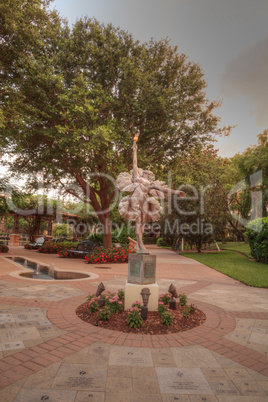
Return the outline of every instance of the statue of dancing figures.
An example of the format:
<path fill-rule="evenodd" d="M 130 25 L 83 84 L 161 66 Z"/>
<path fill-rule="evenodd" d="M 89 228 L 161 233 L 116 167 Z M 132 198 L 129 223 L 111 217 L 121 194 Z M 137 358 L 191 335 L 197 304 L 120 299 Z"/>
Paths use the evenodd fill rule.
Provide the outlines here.
<path fill-rule="evenodd" d="M 136 134 L 133 141 L 133 169 L 130 173 L 124 172 L 120 173 L 116 181 L 118 189 L 124 192 L 130 192 L 133 194 L 123 197 L 119 204 L 119 212 L 121 216 L 129 220 L 135 221 L 135 229 L 137 238 L 137 242 L 135 248 L 138 254 L 139 253 L 149 254 L 145 247 L 142 238 L 146 222 L 154 222 L 159 220 L 162 209 L 159 203 L 154 197 L 160 199 L 164 199 L 167 194 L 176 194 L 183 198 L 185 196 L 185 192 L 172 190 L 163 182 L 156 180 L 154 175 L 151 171 L 138 168 L 137 163 L 137 148 L 138 134 Z"/>

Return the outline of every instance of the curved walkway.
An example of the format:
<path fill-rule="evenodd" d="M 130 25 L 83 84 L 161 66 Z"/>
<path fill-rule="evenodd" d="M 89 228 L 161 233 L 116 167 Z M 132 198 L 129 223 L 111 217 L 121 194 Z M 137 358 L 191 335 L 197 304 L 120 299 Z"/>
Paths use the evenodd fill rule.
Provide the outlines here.
<path fill-rule="evenodd" d="M 76 307 L 85 301 L 87 295 L 96 291 L 97 284 L 101 281 L 111 290 L 122 288 L 127 278 L 127 264 L 109 264 L 102 266 L 85 264 L 82 260 L 60 258 L 54 255 L 43 255 L 34 251 L 14 248 L 0 259 L 0 401 L 36 401 L 40 400 L 59 401 L 170 401 L 177 400 L 196 401 L 200 400 L 217 401 L 268 401 L 268 293 L 266 289 L 251 288 L 197 262 L 178 255 L 170 251 L 151 246 L 151 252 L 157 255 L 157 275 L 160 291 L 167 291 L 169 284 L 174 283 L 180 293 L 185 292 L 191 301 L 206 313 L 207 320 L 202 326 L 178 334 L 156 335 L 136 335 L 101 329 L 81 321 L 75 314 Z M 59 269 L 95 273 L 98 277 L 74 281 L 39 281 L 11 276 L 22 269 L 6 258 L 12 256 L 21 256 L 48 264 L 52 261 Z"/>

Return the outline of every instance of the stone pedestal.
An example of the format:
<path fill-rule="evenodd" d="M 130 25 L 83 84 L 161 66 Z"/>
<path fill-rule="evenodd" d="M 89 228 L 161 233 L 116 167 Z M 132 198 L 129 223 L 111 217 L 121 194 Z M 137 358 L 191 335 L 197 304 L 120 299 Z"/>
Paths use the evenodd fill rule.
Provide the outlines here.
<path fill-rule="evenodd" d="M 125 289 L 125 310 L 129 310 L 129 309 L 135 301 L 139 301 L 143 305 L 142 301 L 141 290 L 145 287 L 149 289 L 151 294 L 149 298 L 148 307 L 148 311 L 157 311 L 158 307 L 158 303 L 159 287 L 157 283 L 152 284 L 148 285 L 134 284 L 126 282 Z"/>
<path fill-rule="evenodd" d="M 129 254 L 128 271 L 128 278 L 127 282 L 135 284 L 142 284 L 146 285 L 155 283 L 156 259 L 156 255 L 145 254 L 136 254 Z"/>
<path fill-rule="evenodd" d="M 19 247 L 19 245 L 20 235 L 18 234 L 10 234 L 9 246 L 12 247 Z"/>
<path fill-rule="evenodd" d="M 136 300 L 142 303 L 142 297 L 140 293 L 143 288 L 148 288 L 151 294 L 149 298 L 148 309 L 150 311 L 156 311 L 158 307 L 158 301 L 159 287 L 155 280 L 156 264 L 156 256 L 148 254 L 136 254 L 129 254 L 128 271 L 128 278 L 125 287 L 125 308 L 127 311 Z"/>

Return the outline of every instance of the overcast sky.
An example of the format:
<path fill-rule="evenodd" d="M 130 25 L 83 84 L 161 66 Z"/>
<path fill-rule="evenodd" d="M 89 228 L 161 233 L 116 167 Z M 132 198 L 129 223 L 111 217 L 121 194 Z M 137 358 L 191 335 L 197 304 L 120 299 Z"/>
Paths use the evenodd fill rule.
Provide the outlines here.
<path fill-rule="evenodd" d="M 94 17 L 104 23 L 111 23 L 133 34 L 134 38 L 144 42 L 152 38 L 158 40 L 169 36 L 173 45 L 178 45 L 178 51 L 186 54 L 190 60 L 200 64 L 203 70 L 208 84 L 207 95 L 210 100 L 223 99 L 222 107 L 216 111 L 222 120 L 222 125 L 237 125 L 228 138 L 221 139 L 217 144 L 221 156 L 232 156 L 251 145 L 257 144 L 257 135 L 268 127 L 268 0 L 55 0 L 50 7 L 55 9 L 72 24 L 78 19 L 84 16 Z"/>

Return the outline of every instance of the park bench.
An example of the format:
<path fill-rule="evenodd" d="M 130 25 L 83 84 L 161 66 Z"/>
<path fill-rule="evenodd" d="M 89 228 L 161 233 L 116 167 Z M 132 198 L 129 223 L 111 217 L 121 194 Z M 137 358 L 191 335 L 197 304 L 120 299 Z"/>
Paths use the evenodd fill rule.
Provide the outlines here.
<path fill-rule="evenodd" d="M 36 249 L 43 246 L 46 240 L 45 237 L 41 237 L 37 239 L 36 239 L 35 243 L 31 243 L 27 246 L 29 246 L 33 249 Z"/>
<path fill-rule="evenodd" d="M 86 240 L 81 242 L 73 249 L 68 249 L 67 251 L 75 256 L 79 256 L 83 257 L 89 254 L 92 254 L 95 247 L 99 246 L 98 245 L 88 240 Z"/>

